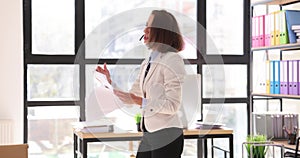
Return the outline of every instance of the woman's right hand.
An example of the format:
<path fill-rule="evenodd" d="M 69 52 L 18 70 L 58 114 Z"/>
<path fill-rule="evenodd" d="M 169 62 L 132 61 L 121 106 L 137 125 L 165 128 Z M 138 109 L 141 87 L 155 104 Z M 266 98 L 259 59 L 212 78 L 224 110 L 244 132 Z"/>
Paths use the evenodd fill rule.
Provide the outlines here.
<path fill-rule="evenodd" d="M 105 62 L 103 68 L 99 66 L 97 66 L 96 71 L 105 75 L 107 79 L 107 80 L 111 85 L 112 81 L 110 77 L 110 73 L 106 66 L 106 64 Z"/>

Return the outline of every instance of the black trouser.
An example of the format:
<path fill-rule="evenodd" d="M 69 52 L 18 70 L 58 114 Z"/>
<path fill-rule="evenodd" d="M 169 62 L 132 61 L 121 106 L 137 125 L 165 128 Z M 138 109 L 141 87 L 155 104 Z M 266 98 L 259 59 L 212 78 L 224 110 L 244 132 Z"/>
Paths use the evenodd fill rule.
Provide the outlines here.
<path fill-rule="evenodd" d="M 137 156 L 136 158 L 180 158 L 183 150 L 184 139 L 183 134 L 183 130 L 179 128 L 166 128 L 168 129 L 163 129 L 155 132 L 149 133 L 151 132 L 144 132 L 141 142 L 139 146 Z"/>

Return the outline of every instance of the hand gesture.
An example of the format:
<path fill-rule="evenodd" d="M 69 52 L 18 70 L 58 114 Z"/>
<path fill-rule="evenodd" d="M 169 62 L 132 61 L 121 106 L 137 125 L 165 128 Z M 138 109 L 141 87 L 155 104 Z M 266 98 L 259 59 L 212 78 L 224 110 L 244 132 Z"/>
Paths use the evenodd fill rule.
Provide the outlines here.
<path fill-rule="evenodd" d="M 110 77 L 110 73 L 108 69 L 107 68 L 106 64 L 105 62 L 103 68 L 99 66 L 97 66 L 96 71 L 105 75 L 107 79 L 107 81 L 111 84 L 112 81 Z"/>

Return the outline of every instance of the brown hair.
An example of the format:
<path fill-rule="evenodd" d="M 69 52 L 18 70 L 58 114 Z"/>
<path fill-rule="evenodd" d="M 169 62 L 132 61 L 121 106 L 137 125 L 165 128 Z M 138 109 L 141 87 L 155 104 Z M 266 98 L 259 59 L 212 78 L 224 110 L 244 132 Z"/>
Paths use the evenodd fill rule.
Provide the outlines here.
<path fill-rule="evenodd" d="M 150 27 L 151 31 L 150 32 L 149 44 L 149 48 L 154 48 L 163 53 L 170 51 L 171 52 L 178 52 L 184 49 L 184 42 L 177 22 L 174 16 L 170 13 L 165 10 L 153 10 L 151 14 L 154 16 L 153 22 L 152 23 Z"/>

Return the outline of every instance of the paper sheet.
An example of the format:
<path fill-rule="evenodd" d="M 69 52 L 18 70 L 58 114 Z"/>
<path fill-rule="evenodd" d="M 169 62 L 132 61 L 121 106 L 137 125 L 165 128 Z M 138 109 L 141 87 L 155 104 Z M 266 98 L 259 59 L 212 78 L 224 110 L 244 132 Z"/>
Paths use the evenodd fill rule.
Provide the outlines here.
<path fill-rule="evenodd" d="M 120 108 L 124 107 L 124 103 L 115 95 L 111 89 L 106 88 L 102 86 L 100 87 L 96 87 L 94 92 L 95 94 L 98 105 L 99 106 L 101 111 L 106 115 L 113 111 L 117 109 L 122 109 Z"/>
<path fill-rule="evenodd" d="M 97 81 L 99 81 L 101 85 L 102 85 L 112 91 L 113 91 L 113 87 L 111 85 L 107 80 L 106 76 L 103 74 L 99 72 L 95 71 L 94 74 L 95 77 Z"/>

